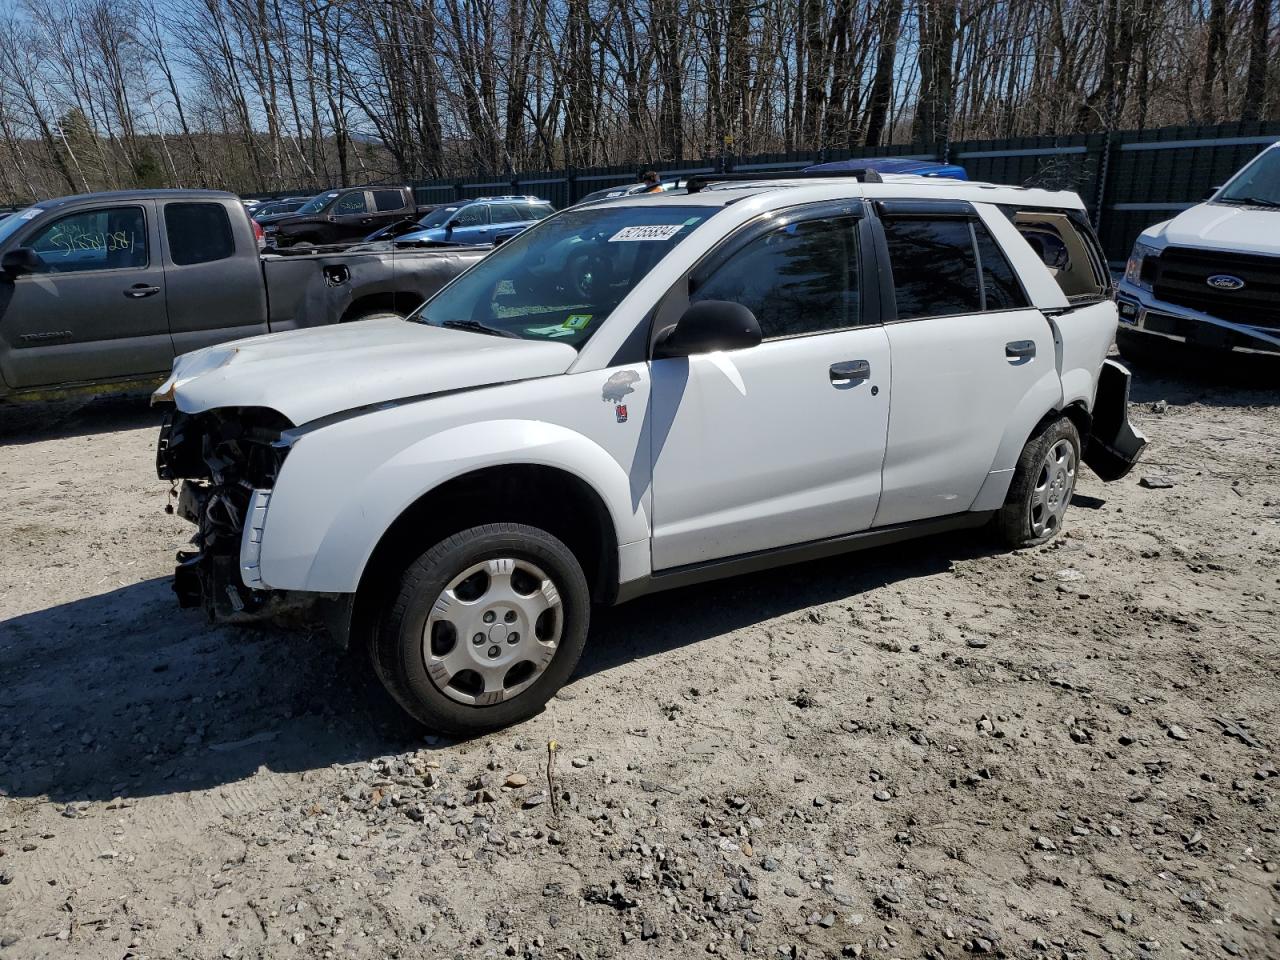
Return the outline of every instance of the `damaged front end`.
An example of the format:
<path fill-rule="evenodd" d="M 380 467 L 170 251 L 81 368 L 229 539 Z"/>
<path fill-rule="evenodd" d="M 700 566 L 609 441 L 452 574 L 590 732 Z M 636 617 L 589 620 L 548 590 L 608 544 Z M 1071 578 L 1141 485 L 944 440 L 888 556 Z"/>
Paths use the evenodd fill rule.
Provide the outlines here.
<path fill-rule="evenodd" d="M 221 408 L 191 415 L 173 409 L 164 419 L 157 450 L 157 474 L 175 485 L 176 503 L 166 508 L 196 525 L 191 550 L 179 551 L 173 586 L 182 607 L 203 607 L 214 622 L 247 622 L 281 614 L 297 604 L 288 595 L 265 588 L 258 569 L 262 532 L 272 488 L 288 450 L 280 435 L 293 425 L 282 415 L 268 408 Z"/>

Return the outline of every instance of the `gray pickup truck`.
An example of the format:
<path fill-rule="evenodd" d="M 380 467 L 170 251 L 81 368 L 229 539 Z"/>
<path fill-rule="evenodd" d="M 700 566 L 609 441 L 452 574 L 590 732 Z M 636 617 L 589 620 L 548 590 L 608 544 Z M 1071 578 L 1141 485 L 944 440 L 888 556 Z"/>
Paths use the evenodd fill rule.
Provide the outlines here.
<path fill-rule="evenodd" d="M 259 235 L 238 198 L 228 192 L 149 190 L 78 195 L 40 203 L 0 220 L 0 399 L 34 398 L 80 386 L 121 385 L 164 377 L 176 356 L 214 343 L 265 333 L 409 312 L 454 276 L 486 254 L 488 247 L 399 250 L 381 244 L 289 254 L 262 254 Z"/>

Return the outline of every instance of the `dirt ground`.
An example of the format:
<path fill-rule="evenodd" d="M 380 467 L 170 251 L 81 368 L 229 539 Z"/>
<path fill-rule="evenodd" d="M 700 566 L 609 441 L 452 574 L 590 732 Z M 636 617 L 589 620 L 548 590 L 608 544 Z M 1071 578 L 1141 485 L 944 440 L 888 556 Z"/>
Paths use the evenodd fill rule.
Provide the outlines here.
<path fill-rule="evenodd" d="M 1134 419 L 1153 440 L 1145 465 L 1110 487 L 1084 474 L 1064 538 L 1012 555 L 969 533 L 645 599 L 599 616 L 578 676 L 541 716 L 517 728 L 465 743 L 434 738 L 401 719 L 361 663 L 307 632 L 214 628 L 173 602 L 168 573 L 187 526 L 163 512 L 168 488 L 154 477 L 155 418 L 138 399 L 0 410 L 0 958 L 593 957 L 1072 957 L 1280 957 L 1277 743 L 1280 739 L 1280 392 L 1146 377 L 1136 384 Z M 1139 478 L 1166 478 L 1172 487 L 1148 490 Z"/>

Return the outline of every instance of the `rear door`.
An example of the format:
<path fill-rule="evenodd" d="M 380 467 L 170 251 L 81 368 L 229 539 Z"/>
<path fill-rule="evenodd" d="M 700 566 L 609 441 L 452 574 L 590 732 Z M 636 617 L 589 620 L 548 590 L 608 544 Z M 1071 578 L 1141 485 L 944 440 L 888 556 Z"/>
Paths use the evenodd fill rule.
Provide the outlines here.
<path fill-rule="evenodd" d="M 453 218 L 453 227 L 448 236 L 450 242 L 462 244 L 480 244 L 490 242 L 489 229 L 490 224 L 488 203 L 471 203 L 460 208 Z"/>
<path fill-rule="evenodd" d="M 1036 407 L 1035 418 L 1061 400 L 1053 331 L 1046 317 L 1033 306 L 1008 261 L 970 203 L 959 201 L 883 201 L 876 204 L 892 276 L 891 299 L 896 308 L 886 326 L 893 364 L 894 400 L 890 416 L 881 497 L 876 527 L 968 511 L 992 469 L 1008 426 L 1023 411 Z"/>
<path fill-rule="evenodd" d="M 413 216 L 414 208 L 407 202 L 406 191 L 399 189 L 375 189 L 370 191 L 373 207 L 369 229 L 365 235 L 391 223 Z"/>
<path fill-rule="evenodd" d="M 179 200 L 160 202 L 163 225 L 168 326 L 175 356 L 215 343 L 267 332 L 267 303 L 260 259 L 250 226 L 238 211 L 229 211 L 222 202 Z"/>
<path fill-rule="evenodd" d="M 165 309 L 165 279 L 159 247 L 155 205 L 148 199 L 85 207 L 36 224 L 15 239 L 16 245 L 34 248 L 42 262 L 41 270 L 0 284 L 0 332 L 7 349 L 0 354 L 5 364 L 3 376 L 11 387 L 20 388 L 161 374 L 170 368 L 173 356 Z"/>
<path fill-rule="evenodd" d="M 869 528 L 876 512 L 890 403 L 889 345 L 872 290 L 867 304 L 860 203 L 773 218 L 741 235 L 691 278 L 689 300 L 732 300 L 754 311 L 765 339 L 756 348 L 652 361 L 652 567 L 660 570 L 839 536 Z M 662 305 L 677 318 L 686 302 Z"/>
<path fill-rule="evenodd" d="M 517 206 L 514 202 L 489 204 L 490 226 L 486 234 L 486 240 L 491 243 L 499 235 L 508 235 L 518 232 L 524 225 L 524 219 L 519 212 Z"/>

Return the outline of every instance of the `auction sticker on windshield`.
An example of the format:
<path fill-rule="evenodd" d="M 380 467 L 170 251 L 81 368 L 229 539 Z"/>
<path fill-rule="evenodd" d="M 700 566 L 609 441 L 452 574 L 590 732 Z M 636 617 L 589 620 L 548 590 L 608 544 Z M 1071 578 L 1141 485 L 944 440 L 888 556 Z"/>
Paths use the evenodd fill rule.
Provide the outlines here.
<path fill-rule="evenodd" d="M 664 241 L 670 239 L 683 229 L 684 224 L 662 224 L 658 225 L 627 226 L 611 236 L 609 242 L 650 241 Z"/>

